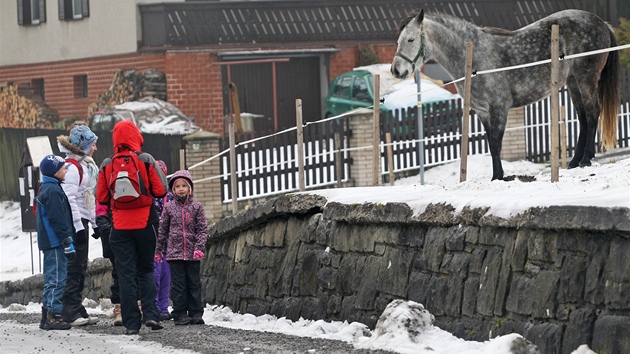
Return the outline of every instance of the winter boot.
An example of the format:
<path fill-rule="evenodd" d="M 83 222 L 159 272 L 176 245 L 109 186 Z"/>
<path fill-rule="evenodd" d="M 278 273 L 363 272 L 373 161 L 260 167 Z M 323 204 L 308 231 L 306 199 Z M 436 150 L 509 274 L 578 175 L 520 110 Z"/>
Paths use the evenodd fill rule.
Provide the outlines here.
<path fill-rule="evenodd" d="M 42 315 L 39 327 L 40 329 L 44 329 L 44 327 L 47 321 L 47 317 L 48 311 L 46 307 L 44 306 L 42 306 Z"/>
<path fill-rule="evenodd" d="M 47 319 L 43 329 L 48 330 L 67 330 L 71 328 L 71 325 L 63 321 L 61 315 L 48 312 L 47 315 Z"/>
<path fill-rule="evenodd" d="M 114 326 L 122 326 L 123 324 L 121 312 L 120 304 L 115 304 L 114 307 L 113 314 L 114 322 Z"/>

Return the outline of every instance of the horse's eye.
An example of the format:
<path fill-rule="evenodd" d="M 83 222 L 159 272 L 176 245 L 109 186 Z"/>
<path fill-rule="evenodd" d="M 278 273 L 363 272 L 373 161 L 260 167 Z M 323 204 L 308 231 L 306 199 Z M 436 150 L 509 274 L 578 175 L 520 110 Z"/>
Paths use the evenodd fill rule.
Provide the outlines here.
<path fill-rule="evenodd" d="M 408 39 L 408 42 L 410 43 L 414 42 L 415 38 L 412 38 Z"/>

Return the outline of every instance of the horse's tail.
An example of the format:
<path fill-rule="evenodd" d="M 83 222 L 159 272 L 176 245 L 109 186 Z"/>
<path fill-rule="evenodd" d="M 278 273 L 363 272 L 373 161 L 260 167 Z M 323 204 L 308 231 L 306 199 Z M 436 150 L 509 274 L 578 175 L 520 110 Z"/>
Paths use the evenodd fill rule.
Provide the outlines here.
<path fill-rule="evenodd" d="M 601 136 L 601 146 L 607 150 L 614 148 L 617 143 L 617 114 L 620 104 L 620 90 L 619 73 L 620 69 L 619 54 L 617 50 L 609 52 L 607 61 L 600 75 L 598 86 L 599 95 L 600 115 L 599 125 Z M 611 47 L 617 46 L 616 38 L 613 31 L 610 29 Z"/>

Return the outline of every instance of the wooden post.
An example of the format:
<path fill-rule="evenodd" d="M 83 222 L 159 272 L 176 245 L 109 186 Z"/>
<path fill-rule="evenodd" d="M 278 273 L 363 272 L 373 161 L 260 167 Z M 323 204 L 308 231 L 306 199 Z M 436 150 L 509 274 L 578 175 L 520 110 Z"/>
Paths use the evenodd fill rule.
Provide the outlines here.
<path fill-rule="evenodd" d="M 461 142 L 460 178 L 460 182 L 466 181 L 467 175 L 467 161 L 469 138 L 470 103 L 472 72 L 473 50 L 473 42 L 466 42 L 466 49 L 465 87 L 463 116 Z"/>
<path fill-rule="evenodd" d="M 387 132 L 389 133 L 386 133 L 387 154 L 388 164 L 389 180 L 390 186 L 393 186 L 395 181 L 394 172 L 393 156 L 393 152 L 391 132 Z"/>
<path fill-rule="evenodd" d="M 341 146 L 341 141 L 339 132 L 334 133 L 335 148 L 336 146 L 335 153 L 336 176 L 337 180 L 337 188 L 341 188 L 342 186 L 342 182 L 343 174 L 342 170 L 343 166 L 342 161 Z"/>
<path fill-rule="evenodd" d="M 551 182 L 558 182 L 559 178 L 559 163 L 558 159 L 559 151 L 559 136 L 558 132 L 559 112 L 559 40 L 559 27 L 557 24 L 553 24 L 551 34 L 551 77 L 550 81 L 551 87 L 551 125 L 550 130 L 551 140 L 550 144 L 551 154 Z"/>
<path fill-rule="evenodd" d="M 376 74 L 374 77 L 374 94 L 373 117 L 373 147 L 372 186 L 378 186 L 380 181 L 379 160 L 380 162 L 380 122 L 379 124 L 380 116 L 380 75 Z"/>
<path fill-rule="evenodd" d="M 296 156 L 298 163 L 298 179 L 299 191 L 305 191 L 304 168 L 304 151 L 303 130 L 302 107 L 302 99 L 296 99 L 296 119 L 297 141 L 297 156 Z"/>
<path fill-rule="evenodd" d="M 234 123 L 235 121 L 237 131 L 241 132 L 242 130 L 242 126 L 240 112 L 240 106 L 236 84 L 232 82 L 228 83 L 228 87 L 230 94 L 231 102 L 233 107 L 234 119 Z"/>
<path fill-rule="evenodd" d="M 229 134 L 230 156 L 230 173 L 232 208 L 232 215 L 237 214 L 238 210 L 238 197 L 237 178 L 236 174 L 237 172 L 236 163 L 235 140 L 235 124 L 230 122 L 229 127 Z"/>
<path fill-rule="evenodd" d="M 561 120 L 560 129 L 561 140 L 560 142 L 561 154 L 562 168 L 567 170 L 567 144 L 566 119 L 565 106 L 561 106 L 560 119 Z"/>
<path fill-rule="evenodd" d="M 182 170 L 186 169 L 185 153 L 185 149 L 181 149 L 179 150 L 180 164 L 179 169 Z"/>

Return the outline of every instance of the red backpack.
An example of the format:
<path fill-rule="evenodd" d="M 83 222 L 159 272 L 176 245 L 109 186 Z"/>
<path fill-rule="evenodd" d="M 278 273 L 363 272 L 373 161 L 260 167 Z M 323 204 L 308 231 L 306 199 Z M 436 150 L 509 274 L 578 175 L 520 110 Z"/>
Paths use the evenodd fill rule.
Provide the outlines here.
<path fill-rule="evenodd" d="M 106 174 L 109 178 L 108 183 L 111 198 L 110 205 L 113 209 L 135 209 L 150 206 L 153 200 L 147 188 L 148 176 L 148 164 L 139 160 L 137 151 L 123 150 L 116 153 L 112 156 L 112 162 L 106 168 Z M 145 166 L 140 168 L 141 164 Z"/>

